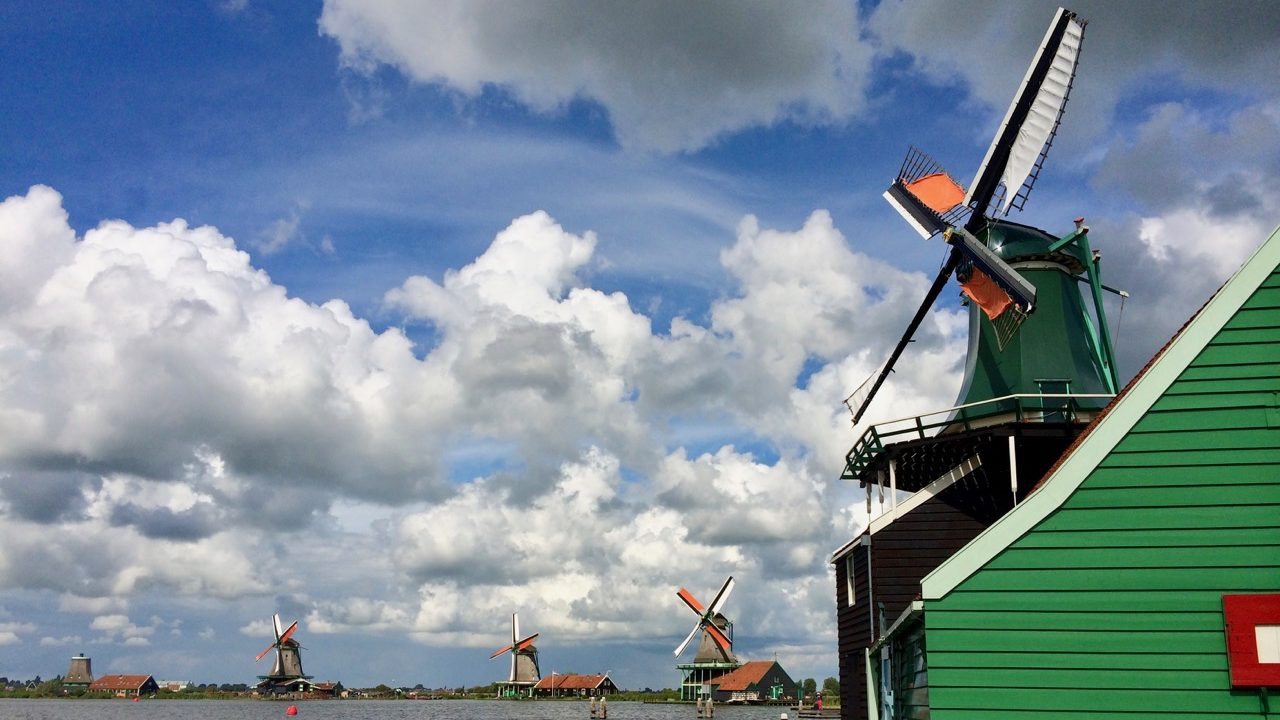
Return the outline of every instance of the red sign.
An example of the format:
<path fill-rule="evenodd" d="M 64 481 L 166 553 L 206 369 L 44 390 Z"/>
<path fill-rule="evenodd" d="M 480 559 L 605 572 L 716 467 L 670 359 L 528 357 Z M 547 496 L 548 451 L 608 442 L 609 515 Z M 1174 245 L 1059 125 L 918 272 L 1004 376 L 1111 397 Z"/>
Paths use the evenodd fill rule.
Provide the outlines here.
<path fill-rule="evenodd" d="M 1223 603 L 1231 685 L 1236 688 L 1280 687 L 1280 594 L 1256 594 L 1252 595 L 1223 595 Z"/>

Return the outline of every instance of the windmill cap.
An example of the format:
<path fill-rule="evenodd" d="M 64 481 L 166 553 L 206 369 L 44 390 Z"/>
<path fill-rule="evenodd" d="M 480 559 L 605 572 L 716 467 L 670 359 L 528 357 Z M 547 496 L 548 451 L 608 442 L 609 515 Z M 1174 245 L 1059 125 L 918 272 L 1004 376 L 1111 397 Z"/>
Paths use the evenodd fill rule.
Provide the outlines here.
<path fill-rule="evenodd" d="M 1080 260 L 1070 252 L 1061 250 L 1050 252 L 1049 248 L 1058 238 L 1038 228 L 1004 220 L 998 220 L 989 222 L 985 230 L 978 233 L 978 237 L 985 240 L 989 248 L 998 256 L 1007 262 L 1013 262 L 1031 260 L 1043 260 L 1064 264 L 1071 273 L 1083 272 L 1084 267 Z"/>

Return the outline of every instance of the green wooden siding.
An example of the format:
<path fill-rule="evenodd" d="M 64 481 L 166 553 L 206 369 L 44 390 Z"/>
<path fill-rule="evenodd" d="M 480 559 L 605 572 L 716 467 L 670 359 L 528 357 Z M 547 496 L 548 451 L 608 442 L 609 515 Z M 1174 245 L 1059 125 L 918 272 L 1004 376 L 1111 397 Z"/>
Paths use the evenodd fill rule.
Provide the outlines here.
<path fill-rule="evenodd" d="M 1259 718 L 1257 692 L 1230 690 L 1220 596 L 1227 593 L 1280 592 L 1280 273 L 1274 272 L 1064 503 L 941 599 L 926 602 L 931 717 L 935 720 L 1027 718 Z"/>

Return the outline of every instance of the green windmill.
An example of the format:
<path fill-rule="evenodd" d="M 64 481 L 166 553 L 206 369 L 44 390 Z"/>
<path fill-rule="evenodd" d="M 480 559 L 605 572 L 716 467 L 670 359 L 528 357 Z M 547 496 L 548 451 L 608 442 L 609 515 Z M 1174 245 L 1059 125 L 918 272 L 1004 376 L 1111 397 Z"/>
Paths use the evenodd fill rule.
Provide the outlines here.
<path fill-rule="evenodd" d="M 920 325 L 954 277 L 969 307 L 969 340 L 962 386 L 954 405 L 930 413 L 878 423 L 866 428 L 846 455 L 842 479 L 858 481 L 866 490 L 868 527 L 831 555 L 836 569 L 842 714 L 846 718 L 874 717 L 892 707 L 891 717 L 906 717 L 926 694 L 927 658 L 917 606 L 921 579 L 1028 495 L 1036 483 L 1117 392 L 1118 376 L 1102 297 L 1106 287 L 1082 217 L 1061 236 L 1005 219 L 1010 210 L 1023 208 L 1053 142 L 1074 80 L 1086 23 L 1074 13 L 1058 9 L 973 180 L 966 189 L 925 153 L 912 147 L 884 197 L 924 239 L 941 236 L 948 248 L 941 269 L 885 364 L 847 401 L 857 427 Z M 880 513 L 872 513 L 872 498 L 881 498 Z"/>
<path fill-rule="evenodd" d="M 1060 9 L 967 192 L 925 153 L 912 148 L 885 197 L 924 239 L 942 234 L 951 248 L 935 281 L 886 364 L 874 375 L 854 416 L 855 425 L 953 274 L 970 303 L 970 341 L 964 386 L 957 404 L 977 403 L 1007 395 L 1041 392 L 1040 383 L 1056 378 L 1078 393 L 1116 393 L 1118 384 L 1113 349 L 1104 310 L 1099 262 L 1088 241 L 1088 230 L 1078 218 L 1072 231 L 1059 238 L 1036 228 L 997 218 L 1015 208 L 1021 210 L 1037 179 L 1058 128 L 1071 89 L 1085 24 L 1072 12 Z M 1091 302 L 1087 304 L 1079 288 L 1088 288 Z"/>
<path fill-rule="evenodd" d="M 954 276 L 969 306 L 969 341 L 963 385 L 954 407 L 946 410 L 943 417 L 917 418 L 916 432 L 924 425 L 935 434 L 953 434 L 1012 419 L 1016 422 L 1076 418 L 1086 421 L 1118 391 L 1118 379 L 1113 347 L 1102 298 L 1105 291 L 1128 295 L 1102 284 L 1098 254 L 1090 247 L 1087 227 L 1079 217 L 1071 231 L 1061 236 L 1004 219 L 1011 209 L 1021 210 L 1039 175 L 1058 128 L 1074 79 L 1085 23 L 1073 13 L 1060 8 L 968 190 L 926 154 L 912 147 L 884 197 L 924 239 L 941 235 L 949 248 L 939 273 L 886 363 L 848 401 L 857 426 L 918 328 Z M 843 478 L 866 481 L 864 473 L 889 440 L 905 439 L 876 433 L 859 441 L 848 456 Z"/>

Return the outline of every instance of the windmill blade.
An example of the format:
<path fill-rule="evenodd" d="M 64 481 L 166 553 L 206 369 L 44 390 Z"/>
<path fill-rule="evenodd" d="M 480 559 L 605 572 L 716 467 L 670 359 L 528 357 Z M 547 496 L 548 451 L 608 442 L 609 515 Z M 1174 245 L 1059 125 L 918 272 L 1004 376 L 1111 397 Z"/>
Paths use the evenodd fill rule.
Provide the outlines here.
<path fill-rule="evenodd" d="M 968 278 L 960 283 L 963 294 L 976 304 L 993 323 L 1008 310 L 1015 305 L 1014 299 L 989 276 L 976 267 L 971 267 Z"/>
<path fill-rule="evenodd" d="M 1029 193 L 1028 178 L 1034 184 L 1032 173 L 1042 162 L 1063 114 L 1078 62 L 1085 24 L 1075 13 L 1059 8 L 988 151 L 965 198 L 965 204 L 973 207 L 973 213 L 966 227 L 972 231 L 978 227 L 999 185 L 1004 184 L 1005 194 L 1001 210 L 1006 211 L 1016 195 Z"/>
<path fill-rule="evenodd" d="M 490 656 L 490 659 L 493 659 L 499 656 L 508 651 L 512 650 L 513 645 L 507 645 L 496 651 Z"/>
<path fill-rule="evenodd" d="M 259 662 L 268 654 L 277 647 L 277 643 L 272 643 L 260 653 L 255 657 L 255 662 Z"/>
<path fill-rule="evenodd" d="M 539 635 L 540 634 L 536 633 L 531 635 L 515 644 L 514 650 L 518 651 L 523 650 L 530 646 Z"/>
<path fill-rule="evenodd" d="M 681 587 L 677 593 L 678 597 L 699 616 L 704 615 L 706 611 L 699 601 L 685 588 Z"/>
<path fill-rule="evenodd" d="M 919 235 L 924 239 L 928 239 L 945 229 L 946 225 L 940 216 L 918 198 L 904 182 L 897 180 L 882 195 Z"/>
<path fill-rule="evenodd" d="M 273 613 L 272 618 L 272 623 L 275 637 L 275 641 L 255 657 L 255 662 L 259 661 L 273 650 L 279 647 L 296 629 L 297 625 L 296 620 L 290 627 L 287 632 L 283 631 L 278 613 Z"/>
<path fill-rule="evenodd" d="M 1037 289 L 983 243 L 962 227 L 947 233 L 947 241 L 960 251 L 971 263 L 1008 295 L 1024 313 L 1033 312 Z"/>
<path fill-rule="evenodd" d="M 704 623 L 701 621 L 695 625 L 694 628 L 685 639 L 676 649 L 674 653 L 675 656 L 680 656 L 689 644 L 702 628 Z"/>
<path fill-rule="evenodd" d="M 864 414 L 898 359 L 941 292 L 950 276 L 957 267 L 962 256 L 959 250 L 953 247 L 947 259 L 895 348 L 876 376 L 862 403 L 854 414 L 853 422 L 855 426 Z"/>
<path fill-rule="evenodd" d="M 730 653 L 732 643 L 722 630 L 712 622 L 706 622 L 705 629 L 712 638 L 715 643 L 726 653 Z"/>
<path fill-rule="evenodd" d="M 965 189 L 947 174 L 940 164 L 915 147 L 910 147 L 896 179 L 883 196 L 898 213 L 926 240 L 944 230 L 947 226 L 957 223 L 968 208 L 964 205 Z"/>
<path fill-rule="evenodd" d="M 517 677 L 517 662 L 518 658 L 516 652 L 517 640 L 519 632 L 518 623 L 518 613 L 513 613 L 512 618 L 512 632 L 510 672 L 509 682 L 515 682 Z"/>
<path fill-rule="evenodd" d="M 298 627 L 298 622 L 294 621 L 279 638 L 276 644 L 277 646 L 282 645 L 295 633 Z"/>
<path fill-rule="evenodd" d="M 709 606 L 708 614 L 713 616 L 720 611 L 734 587 L 735 581 L 733 577 L 729 576 Z"/>

